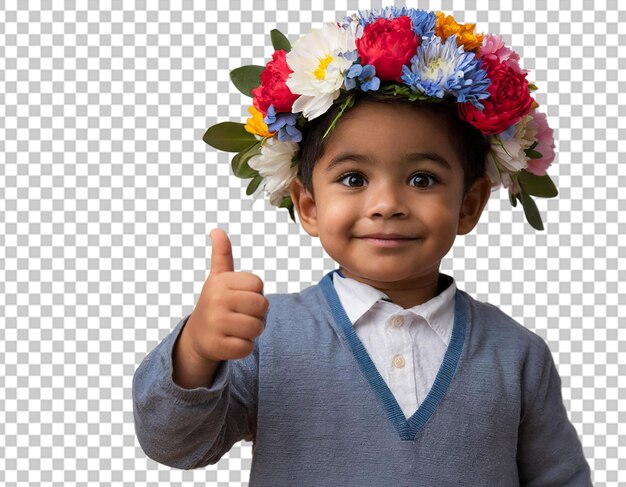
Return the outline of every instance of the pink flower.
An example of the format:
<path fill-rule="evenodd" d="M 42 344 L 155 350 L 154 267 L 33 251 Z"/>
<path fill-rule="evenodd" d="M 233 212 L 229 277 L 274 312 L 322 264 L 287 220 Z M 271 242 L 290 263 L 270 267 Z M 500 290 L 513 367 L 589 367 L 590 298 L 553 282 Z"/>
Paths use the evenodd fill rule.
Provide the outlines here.
<path fill-rule="evenodd" d="M 546 175 L 546 169 L 550 166 L 553 161 L 555 156 L 554 149 L 555 147 L 553 135 L 553 131 L 548 125 L 546 115 L 534 109 L 530 114 L 533 118 L 533 122 L 537 125 L 536 139 L 538 143 L 534 150 L 542 154 L 542 157 L 538 159 L 528 159 L 528 166 L 526 170 L 538 176 Z"/>
<path fill-rule="evenodd" d="M 490 34 L 485 36 L 481 50 L 481 57 L 486 58 L 486 57 L 495 56 L 499 62 L 510 67 L 516 72 L 521 74 L 526 72 L 526 70 L 522 70 L 519 65 L 519 55 L 510 49 L 505 47 L 503 39 L 498 35 Z"/>

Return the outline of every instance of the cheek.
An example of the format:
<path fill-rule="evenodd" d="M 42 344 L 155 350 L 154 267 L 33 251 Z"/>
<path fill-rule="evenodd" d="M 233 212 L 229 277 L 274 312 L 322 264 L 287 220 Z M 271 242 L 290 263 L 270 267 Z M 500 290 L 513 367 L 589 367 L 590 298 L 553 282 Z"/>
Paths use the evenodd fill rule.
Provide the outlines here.
<path fill-rule="evenodd" d="M 452 202 L 450 200 L 446 200 L 430 207 L 428 213 L 428 218 L 430 222 L 431 230 L 443 237 L 450 236 L 448 235 L 456 236 L 456 231 L 458 224 L 460 207 L 456 201 Z"/>
<path fill-rule="evenodd" d="M 339 235 L 344 232 L 349 221 L 347 214 L 346 209 L 336 204 L 335 205 L 329 204 L 318 210 L 319 223 L 325 233 L 329 235 Z"/>
<path fill-rule="evenodd" d="M 325 246 L 333 247 L 340 251 L 341 247 L 345 245 L 345 240 L 351 235 L 356 218 L 353 207 L 343 203 L 336 199 L 331 199 L 329 204 L 318 207 L 318 227 L 320 234 L 320 238 Z"/>

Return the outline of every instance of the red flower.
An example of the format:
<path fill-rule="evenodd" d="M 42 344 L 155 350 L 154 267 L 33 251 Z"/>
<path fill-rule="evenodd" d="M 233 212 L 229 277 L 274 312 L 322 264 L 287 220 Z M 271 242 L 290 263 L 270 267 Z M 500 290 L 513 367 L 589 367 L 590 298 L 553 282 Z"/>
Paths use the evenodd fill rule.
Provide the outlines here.
<path fill-rule="evenodd" d="M 402 66 L 408 64 L 416 52 L 419 45 L 418 36 L 413 32 L 410 18 L 405 16 L 392 19 L 379 18 L 374 22 L 366 25 L 361 38 L 356 39 L 357 50 L 363 65 L 372 64 L 376 70 L 376 75 L 381 81 L 388 80 L 400 81 L 402 73 Z"/>
<path fill-rule="evenodd" d="M 286 61 L 286 51 L 282 50 L 278 50 L 273 53 L 272 60 L 268 62 L 260 77 L 261 82 L 260 86 L 252 90 L 253 100 L 253 105 L 265 116 L 270 105 L 273 105 L 277 112 L 290 112 L 293 104 L 300 95 L 294 95 L 286 85 L 286 81 L 289 75 L 292 71 L 289 67 Z"/>
<path fill-rule="evenodd" d="M 516 123 L 530 112 L 533 101 L 528 88 L 527 73 L 519 72 L 509 65 L 500 63 L 496 55 L 488 55 L 483 58 L 482 69 L 487 70 L 487 76 L 492 81 L 488 89 L 490 97 L 480 101 L 485 106 L 482 112 L 470 102 L 458 104 L 458 110 L 460 117 L 468 122 L 485 134 L 489 135 L 500 133 Z"/>

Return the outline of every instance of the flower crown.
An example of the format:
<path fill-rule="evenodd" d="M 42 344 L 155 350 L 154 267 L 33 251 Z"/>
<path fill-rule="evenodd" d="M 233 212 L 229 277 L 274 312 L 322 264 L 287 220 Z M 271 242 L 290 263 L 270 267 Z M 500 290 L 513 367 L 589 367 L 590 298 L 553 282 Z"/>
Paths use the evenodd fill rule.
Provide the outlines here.
<path fill-rule="evenodd" d="M 491 147 L 486 161 L 487 173 L 494 190 L 502 186 L 508 189 L 512 206 L 520 202 L 527 220 L 534 229 L 543 230 L 543 225 L 539 212 L 531 196 L 548 198 L 557 196 L 557 189 L 546 172 L 554 158 L 553 132 L 531 95 L 537 88 L 526 80 L 527 71 L 520 68 L 518 55 L 506 46 L 499 35 L 474 34 L 475 24 L 458 24 L 452 16 L 405 7 L 388 7 L 369 11 L 361 11 L 337 24 L 329 23 L 302 36 L 292 44 L 276 28 L 270 32 L 274 52 L 271 60 L 264 66 L 248 65 L 230 71 L 231 80 L 242 93 L 253 98 L 246 124 L 225 121 L 210 127 L 202 137 L 205 142 L 217 149 L 236 153 L 231 163 L 234 174 L 240 178 L 251 179 L 245 192 L 256 199 L 264 189 L 272 205 L 288 209 L 291 218 L 295 221 L 289 186 L 296 176 L 302 130 L 307 122 L 325 113 L 334 104 L 340 105 L 340 110 L 324 135 L 326 137 L 346 109 L 354 105 L 356 93 L 374 93 L 378 95 L 436 102 L 452 97 L 456 99 L 459 116 L 488 137 Z"/>

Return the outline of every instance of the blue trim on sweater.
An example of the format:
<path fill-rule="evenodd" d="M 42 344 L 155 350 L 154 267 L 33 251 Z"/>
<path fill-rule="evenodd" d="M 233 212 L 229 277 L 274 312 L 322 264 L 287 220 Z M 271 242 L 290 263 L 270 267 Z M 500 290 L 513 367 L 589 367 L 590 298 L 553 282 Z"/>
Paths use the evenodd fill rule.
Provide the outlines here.
<path fill-rule="evenodd" d="M 335 269 L 324 276 L 319 284 L 329 306 L 336 323 L 343 332 L 351 347 L 354 356 L 374 391 L 378 395 L 382 402 L 389 418 L 402 440 L 414 440 L 417 434 L 426 423 L 445 395 L 455 373 L 465 341 L 468 315 L 467 310 L 468 304 L 466 298 L 457 290 L 455 296 L 455 308 L 453 328 L 450 341 L 441 365 L 434 382 L 428 394 L 417 410 L 410 418 L 406 419 L 393 394 L 377 369 L 355 331 L 352 324 L 345 311 L 334 288 L 332 277 L 334 273 L 339 271 Z"/>

